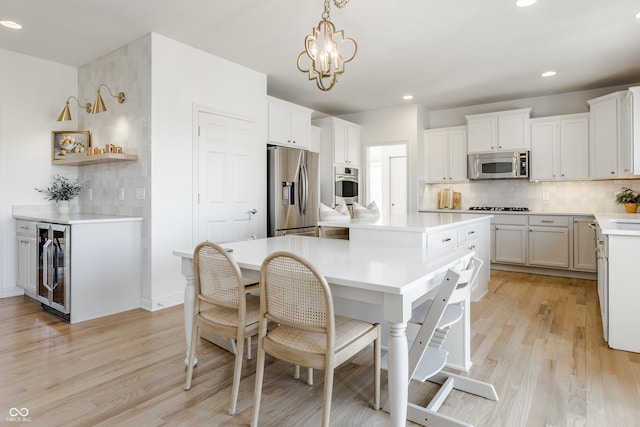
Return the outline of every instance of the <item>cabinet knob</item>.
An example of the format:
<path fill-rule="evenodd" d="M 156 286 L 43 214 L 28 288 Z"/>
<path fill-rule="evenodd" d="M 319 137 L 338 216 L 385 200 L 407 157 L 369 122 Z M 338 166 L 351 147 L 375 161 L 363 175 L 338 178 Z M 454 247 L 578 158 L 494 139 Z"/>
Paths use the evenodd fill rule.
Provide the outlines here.
<path fill-rule="evenodd" d="M 475 249 L 475 245 L 471 245 L 468 247 L 468 251 L 469 249 L 470 251 Z"/>
<path fill-rule="evenodd" d="M 564 175 L 566 174 L 561 174 L 562 177 L 566 176 Z"/>
<path fill-rule="evenodd" d="M 475 230 L 473 230 L 468 232 L 467 231 L 467 235 L 475 234 Z"/>
<path fill-rule="evenodd" d="M 611 171 L 610 174 L 615 175 L 615 171 Z"/>
<path fill-rule="evenodd" d="M 446 238 L 442 239 L 443 244 L 445 242 L 447 242 L 453 240 L 450 238 Z"/>
<path fill-rule="evenodd" d="M 498 146 L 499 149 L 502 149 L 502 146 Z"/>

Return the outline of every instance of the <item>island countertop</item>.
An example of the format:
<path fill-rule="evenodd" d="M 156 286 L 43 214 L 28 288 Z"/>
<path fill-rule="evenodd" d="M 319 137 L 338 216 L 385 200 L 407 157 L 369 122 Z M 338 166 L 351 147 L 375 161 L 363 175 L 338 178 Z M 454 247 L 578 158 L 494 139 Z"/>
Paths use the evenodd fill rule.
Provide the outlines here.
<path fill-rule="evenodd" d="M 603 234 L 608 235 L 640 236 L 640 214 L 635 214 L 606 212 L 604 213 L 594 213 L 599 226 L 601 229 Z"/>
<path fill-rule="evenodd" d="M 319 220 L 316 225 L 323 227 L 341 227 L 353 229 L 364 229 L 398 231 L 423 232 L 435 231 L 446 228 L 454 224 L 461 225 L 467 223 L 471 223 L 491 218 L 493 214 L 484 214 L 452 213 L 419 212 L 415 213 L 408 213 L 404 215 L 392 215 L 388 217 L 381 217 L 376 219 L 368 218 L 353 218 L 349 220 Z"/>

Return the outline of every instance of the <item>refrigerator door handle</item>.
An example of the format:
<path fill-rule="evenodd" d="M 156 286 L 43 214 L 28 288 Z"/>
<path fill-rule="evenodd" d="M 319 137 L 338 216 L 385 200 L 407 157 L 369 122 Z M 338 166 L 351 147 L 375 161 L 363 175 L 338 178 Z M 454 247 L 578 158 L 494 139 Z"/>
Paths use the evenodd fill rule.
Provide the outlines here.
<path fill-rule="evenodd" d="M 303 191 L 304 191 L 303 198 L 302 214 L 306 214 L 306 210 L 308 206 L 308 201 L 309 181 L 307 168 L 305 163 L 302 166 L 304 182 L 302 183 L 304 184 Z"/>

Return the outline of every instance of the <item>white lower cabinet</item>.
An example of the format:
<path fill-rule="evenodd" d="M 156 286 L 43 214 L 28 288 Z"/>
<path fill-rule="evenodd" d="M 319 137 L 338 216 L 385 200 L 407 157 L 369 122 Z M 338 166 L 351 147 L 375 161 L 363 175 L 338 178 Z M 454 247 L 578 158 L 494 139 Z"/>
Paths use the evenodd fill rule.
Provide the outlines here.
<path fill-rule="evenodd" d="M 528 265 L 546 267 L 565 268 L 569 268 L 569 230 L 567 225 L 568 221 L 567 217 L 532 217 L 529 218 L 530 223 L 528 239 Z M 547 223 L 549 226 L 541 226 L 536 224 Z"/>
<path fill-rule="evenodd" d="M 491 261 L 497 263 L 526 264 L 527 221 L 527 215 L 494 215 L 491 228 L 492 238 Z"/>
<path fill-rule="evenodd" d="M 592 272 L 596 272 L 597 266 L 596 241 L 596 232 L 593 218 L 586 217 L 582 218 L 577 217 L 573 219 L 573 268 L 577 270 L 583 270 Z"/>
<path fill-rule="evenodd" d="M 36 292 L 38 252 L 37 251 L 37 223 L 19 220 L 16 224 L 16 285 L 24 289 L 26 294 L 35 299 Z"/>
<path fill-rule="evenodd" d="M 514 265 L 537 268 L 548 268 L 592 273 L 596 271 L 596 246 L 595 231 L 592 217 L 575 217 L 564 215 L 521 215 L 495 214 L 492 220 L 491 233 L 491 262 L 497 264 Z"/>

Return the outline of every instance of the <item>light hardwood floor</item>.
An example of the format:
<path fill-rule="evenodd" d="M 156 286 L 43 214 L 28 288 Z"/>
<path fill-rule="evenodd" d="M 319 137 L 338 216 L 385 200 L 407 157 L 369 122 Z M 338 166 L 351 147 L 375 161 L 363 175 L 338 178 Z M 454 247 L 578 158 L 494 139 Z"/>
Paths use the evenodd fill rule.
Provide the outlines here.
<path fill-rule="evenodd" d="M 38 303 L 26 297 L 0 298 L 0 425 L 18 425 L 10 420 L 10 408 L 28 408 L 31 426 L 233 426 L 248 425 L 251 416 L 255 360 L 245 362 L 236 416 L 226 415 L 233 366 L 232 355 L 201 339 L 192 390 L 184 392 L 184 348 L 182 306 L 151 313 L 141 309 L 71 326 L 42 311 Z M 497 403 L 454 390 L 440 411 L 479 426 L 640 426 L 640 354 L 611 350 L 603 340 L 595 282 L 493 270 L 489 295 L 472 305 L 472 368 L 469 375 L 493 383 L 501 399 Z M 260 426 L 315 426 L 321 422 L 322 374 L 316 371 L 315 386 L 291 379 L 292 368 L 268 357 L 260 418 Z M 370 353 L 367 349 L 336 371 L 332 409 L 332 426 L 384 426 L 388 421 L 388 414 L 370 409 L 373 396 Z M 436 391 L 434 384 L 410 384 L 410 395 L 416 403 L 428 400 Z M 383 372 L 383 401 L 387 398 L 386 376 Z"/>

